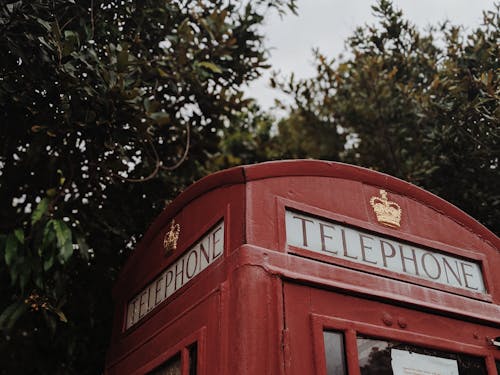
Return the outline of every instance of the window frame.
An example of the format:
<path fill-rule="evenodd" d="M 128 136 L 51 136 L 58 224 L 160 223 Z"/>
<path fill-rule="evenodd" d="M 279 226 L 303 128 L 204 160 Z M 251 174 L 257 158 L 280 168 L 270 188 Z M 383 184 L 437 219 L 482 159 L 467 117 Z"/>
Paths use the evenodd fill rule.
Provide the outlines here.
<path fill-rule="evenodd" d="M 323 335 L 323 331 L 332 331 L 343 333 L 347 371 L 348 375 L 360 375 L 358 356 L 357 339 L 358 335 L 365 336 L 375 339 L 386 340 L 399 341 L 418 346 L 438 350 L 475 356 L 484 360 L 485 367 L 489 375 L 497 374 L 495 361 L 500 357 L 489 350 L 486 352 L 484 347 L 454 341 L 437 337 L 409 331 L 405 331 L 404 340 L 401 336 L 401 330 L 396 328 L 376 326 L 368 323 L 350 321 L 345 319 L 311 313 L 311 326 L 312 332 L 314 357 L 317 375 L 326 375 L 326 366 L 325 351 Z"/>
<path fill-rule="evenodd" d="M 135 371 L 132 375 L 142 375 L 147 374 L 166 363 L 171 359 L 180 353 L 181 361 L 181 375 L 189 375 L 189 367 L 190 351 L 192 346 L 196 345 L 197 354 L 196 373 L 198 375 L 205 375 L 206 369 L 206 358 L 205 354 L 206 342 L 206 327 L 202 327 L 202 328 L 186 337 L 171 347 L 166 351 L 157 356 Z"/>
<path fill-rule="evenodd" d="M 323 366 L 325 374 L 328 372 L 326 356 L 326 348 L 325 350 L 326 344 L 324 334 L 325 332 L 329 332 L 342 335 L 342 347 L 344 351 L 345 352 L 340 354 L 343 356 L 344 362 L 344 366 L 345 374 L 349 374 L 347 359 L 346 341 L 345 332 L 334 329 L 324 329 L 323 332 L 323 352 L 325 353 L 322 358 L 324 359 L 324 366 Z"/>

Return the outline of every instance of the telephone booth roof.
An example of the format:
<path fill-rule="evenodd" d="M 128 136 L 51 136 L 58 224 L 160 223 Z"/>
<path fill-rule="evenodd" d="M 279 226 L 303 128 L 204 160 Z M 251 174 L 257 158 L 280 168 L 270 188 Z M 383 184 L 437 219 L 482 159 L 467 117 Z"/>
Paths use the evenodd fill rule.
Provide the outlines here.
<path fill-rule="evenodd" d="M 238 166 L 211 174 L 192 184 L 168 205 L 164 210 L 152 223 L 123 268 L 114 289 L 118 289 L 136 263 L 136 259 L 146 256 L 152 240 L 166 227 L 174 216 L 192 201 L 215 189 L 233 185 L 245 185 L 253 181 L 269 179 L 303 177 L 322 177 L 347 180 L 383 188 L 393 193 L 398 194 L 426 206 L 440 214 L 450 219 L 493 247 L 498 250 L 500 246 L 500 238 L 472 217 L 452 204 L 433 194 L 410 183 L 386 174 L 365 168 L 343 163 L 319 160 L 305 159 L 298 159 L 294 160 L 273 161 L 250 165 Z"/>

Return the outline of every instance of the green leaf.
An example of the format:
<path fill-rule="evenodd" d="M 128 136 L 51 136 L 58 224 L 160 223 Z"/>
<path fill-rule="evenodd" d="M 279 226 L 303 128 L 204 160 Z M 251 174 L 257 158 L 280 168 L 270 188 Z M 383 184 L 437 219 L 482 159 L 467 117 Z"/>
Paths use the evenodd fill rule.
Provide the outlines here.
<path fill-rule="evenodd" d="M 59 248 L 60 253 L 59 251 L 60 259 L 61 263 L 63 264 L 71 257 L 73 253 L 73 249 L 72 244 L 71 242 L 65 242 L 63 246 Z"/>
<path fill-rule="evenodd" d="M 214 73 L 222 73 L 222 72 L 221 68 L 217 65 L 211 62 L 205 61 L 198 63 L 198 65 L 207 69 L 213 72 Z"/>
<path fill-rule="evenodd" d="M 163 69 L 159 68 L 157 68 L 157 71 L 160 77 L 163 78 L 168 78 L 169 76 Z"/>
<path fill-rule="evenodd" d="M 71 237 L 71 232 L 66 224 L 61 220 L 53 220 L 52 223 L 53 223 L 53 227 L 56 233 L 56 237 L 58 242 L 58 244 L 62 244 L 68 241 Z"/>
<path fill-rule="evenodd" d="M 14 10 L 17 10 L 21 8 L 23 2 L 20 0 L 21 1 L 14 2 L 6 5 L 6 7 L 10 13 L 14 12 Z"/>
<path fill-rule="evenodd" d="M 4 310 L 0 315 L 0 328 L 4 328 L 5 324 L 5 323 L 7 319 L 17 307 L 19 303 L 20 302 L 14 302 L 16 303 L 11 304 L 4 309 Z"/>
<path fill-rule="evenodd" d="M 16 238 L 13 234 L 9 234 L 6 241 L 5 248 L 5 262 L 9 267 L 12 263 L 12 259 L 13 260 L 17 252 L 18 242 Z"/>
<path fill-rule="evenodd" d="M 129 59 L 129 53 L 127 49 L 124 49 L 120 51 L 117 56 L 117 70 L 120 72 L 124 72 L 126 67 L 127 67 Z"/>
<path fill-rule="evenodd" d="M 17 301 L 8 306 L 2 313 L 0 316 L 0 328 L 5 328 L 9 329 L 13 327 L 13 326 L 21 315 L 27 310 L 26 304 L 20 301 Z"/>
<path fill-rule="evenodd" d="M 42 246 L 47 247 L 55 240 L 55 235 L 53 226 L 54 222 L 54 220 L 49 220 L 45 225 L 43 233 Z"/>
<path fill-rule="evenodd" d="M 78 46 L 79 46 L 79 35 L 77 32 L 70 30 L 65 30 L 64 33 L 64 41 L 62 50 L 62 54 L 63 56 L 67 56 L 71 54 L 76 51 Z"/>
<path fill-rule="evenodd" d="M 48 22 L 40 18 L 37 18 L 37 22 L 44 28 L 48 31 L 52 30 L 51 29 L 51 25 L 50 22 Z"/>
<path fill-rule="evenodd" d="M 61 263 L 65 263 L 69 259 L 73 253 L 72 233 L 69 227 L 61 220 L 53 220 L 53 226 L 55 230 L 56 234 L 57 242 L 59 253 L 59 258 Z"/>
<path fill-rule="evenodd" d="M 7 326 L 6 324 L 7 329 L 12 329 L 12 328 L 20 317 L 24 313 L 28 310 L 28 307 L 22 302 L 20 302 L 12 313 L 8 319 Z"/>
<path fill-rule="evenodd" d="M 44 271 L 47 271 L 51 269 L 53 265 L 54 261 L 54 257 L 52 256 L 49 257 L 49 258 L 44 261 L 43 266 Z"/>
<path fill-rule="evenodd" d="M 143 102 L 143 105 L 146 112 L 150 112 L 151 102 L 148 98 L 145 98 Z"/>
<path fill-rule="evenodd" d="M 14 231 L 14 234 L 17 240 L 20 244 L 24 244 L 24 233 L 23 229 L 19 228 Z"/>
<path fill-rule="evenodd" d="M 37 288 L 42 289 L 44 288 L 44 281 L 41 272 L 39 272 L 35 274 L 33 280 Z"/>
<path fill-rule="evenodd" d="M 12 286 L 19 286 L 22 292 L 24 293 L 24 288 L 28 283 L 30 279 L 32 272 L 34 268 L 38 268 L 37 265 L 33 264 L 34 258 L 25 257 L 21 254 L 17 254 L 15 258 L 13 258 L 10 267 L 9 265 L 9 270 L 11 281 Z"/>
<path fill-rule="evenodd" d="M 156 113 L 151 113 L 149 117 L 155 121 L 158 125 L 165 125 L 169 123 L 171 119 L 169 114 L 165 112 L 154 112 Z"/>
<path fill-rule="evenodd" d="M 36 208 L 33 212 L 31 217 L 31 221 L 32 225 L 39 221 L 47 211 L 48 207 L 48 199 L 44 197 L 38 204 Z"/>
<path fill-rule="evenodd" d="M 78 40 L 79 38 L 78 33 L 74 31 L 70 30 L 65 30 L 64 33 L 64 37 L 67 39 Z"/>

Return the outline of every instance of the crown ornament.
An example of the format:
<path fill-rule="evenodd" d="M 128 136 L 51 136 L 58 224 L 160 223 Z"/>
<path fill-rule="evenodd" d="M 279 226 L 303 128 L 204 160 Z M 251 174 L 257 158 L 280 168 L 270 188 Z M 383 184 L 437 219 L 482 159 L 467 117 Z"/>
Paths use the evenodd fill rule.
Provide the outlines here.
<path fill-rule="evenodd" d="M 386 226 L 393 228 L 400 228 L 400 223 L 402 210 L 400 206 L 395 202 L 389 201 L 387 198 L 387 192 L 381 188 L 380 193 L 380 197 L 374 196 L 370 198 L 370 203 L 376 215 L 378 222 Z"/>
<path fill-rule="evenodd" d="M 168 255 L 172 253 L 177 247 L 177 243 L 180 233 L 180 225 L 173 220 L 172 220 L 170 224 L 170 228 L 165 234 L 163 240 L 163 246 L 165 251 L 165 255 Z"/>

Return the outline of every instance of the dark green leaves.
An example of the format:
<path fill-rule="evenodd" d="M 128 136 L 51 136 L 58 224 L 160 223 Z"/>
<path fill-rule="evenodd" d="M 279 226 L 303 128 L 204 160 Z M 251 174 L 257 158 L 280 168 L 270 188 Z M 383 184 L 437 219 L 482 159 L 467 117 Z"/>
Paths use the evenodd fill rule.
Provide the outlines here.
<path fill-rule="evenodd" d="M 495 232 L 500 231 L 500 195 L 497 185 L 500 178 L 500 75 L 492 73 L 500 70 L 500 27 L 500 5 L 495 5 L 493 11 L 484 12 L 484 24 L 466 36 L 461 34 L 461 28 L 444 25 L 439 31 L 420 32 L 389 1 L 381 0 L 373 8 L 379 21 L 377 25 L 358 28 L 349 41 L 349 58 L 336 62 L 316 52 L 317 76 L 312 79 L 298 81 L 292 78 L 287 82 L 273 82 L 292 96 L 294 101 L 288 117 L 280 122 L 276 145 L 280 155 L 291 157 L 317 157 L 348 162 L 379 170 L 419 185 L 456 204 Z M 435 40 L 445 40 L 445 46 L 438 45 Z"/>
<path fill-rule="evenodd" d="M 17 253 L 18 247 L 19 242 L 14 234 L 9 234 L 6 239 L 5 246 L 5 263 L 9 266 L 11 265 Z"/>
<path fill-rule="evenodd" d="M 15 324 L 22 314 L 23 314 L 29 309 L 24 302 L 16 302 L 11 304 L 6 308 L 3 311 L 0 315 L 0 328 L 8 330 L 12 329 Z"/>
<path fill-rule="evenodd" d="M 55 232 L 57 241 L 57 245 L 59 252 L 59 261 L 62 263 L 66 263 L 73 253 L 72 233 L 69 227 L 61 220 L 52 220 L 47 224 L 52 226 L 52 227 Z"/>
<path fill-rule="evenodd" d="M 210 71 L 214 73 L 222 73 L 222 71 L 220 67 L 215 64 L 211 62 L 205 61 L 201 61 L 203 62 L 199 62 L 198 65 L 209 70 Z"/>
<path fill-rule="evenodd" d="M 235 128 L 242 125 L 239 116 L 246 104 L 242 88 L 265 67 L 265 50 L 259 30 L 267 4 L 281 11 L 295 2 L 286 0 L 271 0 L 239 6 L 209 1 L 112 1 L 24 0 L 0 6 L 0 77 L 0 196 L 5 203 L 0 211 L 0 273 L 3 277 L 0 314 L 12 304 L 30 298 L 30 309 L 12 307 L 3 318 L 14 331 L 10 340 L 0 340 L 1 361 L 5 373 L 84 374 L 101 373 L 111 322 L 111 285 L 122 263 L 153 218 L 164 206 L 164 202 L 176 195 L 188 184 L 206 174 L 204 161 L 218 150 L 221 131 L 229 120 Z M 30 361 L 23 360 L 23 353 L 30 353 Z"/>
<path fill-rule="evenodd" d="M 49 204 L 48 198 L 43 198 L 38 204 L 36 208 L 33 212 L 31 217 L 31 221 L 32 225 L 36 224 L 42 217 L 47 211 L 48 207 L 48 202 Z"/>

